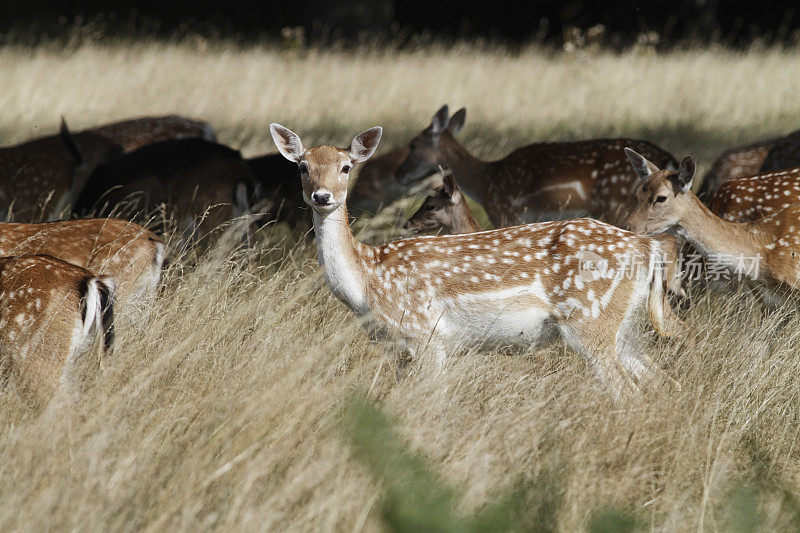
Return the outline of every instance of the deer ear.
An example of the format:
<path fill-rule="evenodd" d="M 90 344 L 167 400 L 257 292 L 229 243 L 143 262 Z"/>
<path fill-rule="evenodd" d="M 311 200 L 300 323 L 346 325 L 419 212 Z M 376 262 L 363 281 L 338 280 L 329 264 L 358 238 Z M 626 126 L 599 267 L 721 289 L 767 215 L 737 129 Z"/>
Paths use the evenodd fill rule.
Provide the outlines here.
<path fill-rule="evenodd" d="M 452 174 L 450 173 L 445 173 L 442 178 L 442 189 L 448 198 L 451 198 L 457 189 L 457 185 Z"/>
<path fill-rule="evenodd" d="M 447 103 L 439 109 L 433 117 L 431 124 L 429 128 L 431 132 L 436 135 L 440 134 L 448 127 L 449 121 L 449 109 Z"/>
<path fill-rule="evenodd" d="M 371 157 L 377 148 L 382 134 L 382 127 L 376 126 L 365 131 L 357 135 L 352 141 L 349 150 L 351 160 L 356 163 L 364 162 Z"/>
<path fill-rule="evenodd" d="M 684 193 L 691 189 L 693 180 L 696 170 L 696 164 L 694 158 L 689 155 L 682 160 L 678 168 L 678 180 L 681 186 L 681 192 Z"/>
<path fill-rule="evenodd" d="M 655 172 L 659 171 L 658 167 L 644 157 L 633 150 L 626 147 L 624 151 L 637 175 L 643 180 L 647 180 Z"/>
<path fill-rule="evenodd" d="M 273 139 L 280 153 L 288 160 L 298 163 L 305 151 L 303 145 L 299 136 L 290 130 L 276 123 L 270 124 L 270 131 Z"/>
<path fill-rule="evenodd" d="M 466 115 L 466 108 L 461 108 L 451 116 L 448 125 L 447 129 L 454 135 L 458 133 L 463 127 L 465 121 Z"/>

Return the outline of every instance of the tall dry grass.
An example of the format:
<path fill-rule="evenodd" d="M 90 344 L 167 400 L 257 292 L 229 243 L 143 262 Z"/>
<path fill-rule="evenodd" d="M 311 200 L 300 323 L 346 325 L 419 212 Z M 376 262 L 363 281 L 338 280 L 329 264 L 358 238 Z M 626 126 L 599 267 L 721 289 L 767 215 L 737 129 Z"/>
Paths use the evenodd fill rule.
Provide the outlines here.
<path fill-rule="evenodd" d="M 268 228 L 257 248 L 171 263 L 161 295 L 144 317 L 122 311 L 116 350 L 89 381 L 80 402 L 68 409 L 34 412 L 7 391 L 0 398 L 0 529 L 108 529 L 381 530 L 381 484 L 356 457 L 341 433 L 339 411 L 355 391 L 363 391 L 392 415 L 403 438 L 459 491 L 458 513 L 477 512 L 513 485 L 552 471 L 559 482 L 558 530 L 582 529 L 592 512 L 609 504 L 633 510 L 648 528 L 660 530 L 725 529 L 729 494 L 743 484 L 753 487 L 766 530 L 793 528 L 800 487 L 800 458 L 798 450 L 800 330 L 797 316 L 762 318 L 759 303 L 747 295 L 715 295 L 698 299 L 684 317 L 695 330 L 696 347 L 652 339 L 652 355 L 683 384 L 683 391 L 652 390 L 624 407 L 612 403 L 577 356 L 559 347 L 519 354 L 472 351 L 454 356 L 447 372 L 435 378 L 420 367 L 399 365 L 393 345 L 370 341 L 352 314 L 332 297 L 321 281 L 311 241 Z M 272 151 L 265 125 L 274 120 L 296 129 L 307 141 L 346 144 L 353 134 L 373 124 L 385 125 L 387 145 L 400 145 L 443 103 L 469 108 L 465 143 L 484 157 L 499 156 L 513 146 L 539 139 L 623 135 L 647 137 L 679 155 L 691 151 L 706 162 L 728 144 L 791 130 L 800 125 L 799 59 L 796 51 L 687 51 L 665 55 L 552 56 L 532 49 L 511 57 L 499 50 L 435 49 L 408 54 L 291 52 L 215 47 L 209 50 L 143 43 L 116 47 L 82 46 L 65 55 L 53 50 L 0 49 L 0 132 L 3 143 L 54 130 L 59 113 L 77 127 L 138 114 L 176 112 L 207 119 L 219 129 L 222 140 L 253 154 Z"/>

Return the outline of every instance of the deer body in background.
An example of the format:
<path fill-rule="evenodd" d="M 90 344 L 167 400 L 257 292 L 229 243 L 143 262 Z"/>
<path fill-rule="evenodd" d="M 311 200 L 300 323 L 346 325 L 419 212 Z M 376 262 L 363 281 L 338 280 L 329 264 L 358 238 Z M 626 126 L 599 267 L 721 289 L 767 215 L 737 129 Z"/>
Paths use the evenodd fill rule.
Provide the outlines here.
<path fill-rule="evenodd" d="M 86 269 L 46 255 L 24 255 L 16 257 L 0 257 L 0 375 L 7 381 L 15 385 L 24 397 L 35 402 L 46 402 L 59 387 L 72 396 L 78 391 L 80 360 L 90 355 L 93 348 L 101 349 L 104 354 L 110 351 L 114 337 L 114 284 L 111 278 L 96 275 Z"/>
<path fill-rule="evenodd" d="M 355 239 L 349 225 L 346 203 L 348 181 L 353 165 L 369 159 L 379 143 L 381 128 L 372 128 L 355 137 L 347 151 L 329 145 L 306 149 L 297 134 L 275 123 L 270 130 L 280 152 L 300 167 L 304 199 L 312 207 L 318 258 L 325 280 L 334 294 L 357 314 L 385 332 L 395 333 L 413 353 L 433 353 L 439 366 L 445 366 L 448 352 L 459 346 L 502 345 L 534 345 L 548 341 L 557 332 L 571 347 L 586 357 L 603 382 L 618 394 L 635 387 L 655 365 L 638 348 L 637 319 L 646 315 L 657 330 L 666 333 L 663 313 L 662 255 L 659 243 L 595 220 L 554 221 L 469 234 L 410 238 L 372 248 Z"/>
<path fill-rule="evenodd" d="M 115 279 L 116 293 L 120 301 L 126 302 L 154 296 L 160 279 L 165 252 L 165 245 L 161 239 L 141 226 L 127 221 L 114 219 L 87 219 L 35 224 L 0 223 L 0 256 L 12 256 L 45 254 Z"/>
<path fill-rule="evenodd" d="M 434 117 L 430 126 L 411 141 L 409 155 L 397 171 L 397 179 L 402 183 L 408 184 L 429 175 L 443 165 L 452 169 L 464 191 L 483 205 L 494 226 L 589 214 L 617 224 L 629 205 L 631 191 L 637 180 L 635 173 L 631 171 L 623 152 L 624 146 L 634 146 L 663 166 L 676 165 L 674 158 L 665 151 L 645 141 L 622 139 L 602 139 L 583 141 L 533 144 L 517 149 L 503 159 L 491 162 L 482 161 L 471 154 L 456 140 L 448 129 L 449 119 L 446 105 Z"/>
<path fill-rule="evenodd" d="M 409 146 L 405 145 L 390 152 L 373 157 L 365 163 L 358 173 L 355 183 L 348 194 L 349 198 L 348 203 L 350 208 L 374 214 L 382 207 L 387 206 L 397 199 L 407 194 L 409 188 L 407 183 L 401 183 L 397 178 L 397 170 L 406 159 L 410 152 Z M 456 135 L 463 127 L 466 117 L 466 108 L 461 108 L 448 118 L 447 129 L 452 136 Z M 446 105 L 440 109 L 439 113 L 449 113 Z"/>
<path fill-rule="evenodd" d="M 45 219 L 52 220 L 61 217 L 67 207 L 73 204 L 82 190 L 89 176 L 98 165 L 112 160 L 121 153 L 121 148 L 110 140 L 92 133 L 71 134 L 62 118 L 60 135 L 37 139 L 15 146 L 0 148 L 0 218 L 6 219 L 11 212 L 17 220 L 32 221 L 43 215 Z"/>
<path fill-rule="evenodd" d="M 87 129 L 85 132 L 93 133 L 110 140 L 121 147 L 126 153 L 146 145 L 161 141 L 176 139 L 191 138 L 203 139 L 212 142 L 216 141 L 216 135 L 213 129 L 208 123 L 174 115 L 166 116 L 151 116 L 128 119 Z"/>
<path fill-rule="evenodd" d="M 728 181 L 722 184 L 716 191 L 708 204 L 711 211 L 724 220 L 735 222 L 753 221 L 773 214 L 792 205 L 800 205 L 800 167 L 793 169 L 769 173 L 764 173 Z"/>
<path fill-rule="evenodd" d="M 790 206 L 771 215 L 751 222 L 736 223 L 723 220 L 712 213 L 690 190 L 695 171 L 695 161 L 690 157 L 684 158 L 677 172 L 661 169 L 633 150 L 626 150 L 632 165 L 642 180 L 635 193 L 636 206 L 629 215 L 628 223 L 632 230 L 645 235 L 652 235 L 669 232 L 683 238 L 707 259 L 741 277 L 743 282 L 758 288 L 766 304 L 774 307 L 784 302 L 787 294 L 800 288 L 800 206 Z"/>

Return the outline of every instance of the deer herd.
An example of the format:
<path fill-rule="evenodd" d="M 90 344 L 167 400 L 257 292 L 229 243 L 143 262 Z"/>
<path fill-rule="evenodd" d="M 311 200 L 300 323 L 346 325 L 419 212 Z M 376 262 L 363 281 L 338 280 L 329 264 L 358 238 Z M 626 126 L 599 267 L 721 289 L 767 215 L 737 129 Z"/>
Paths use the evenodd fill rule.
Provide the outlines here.
<path fill-rule="evenodd" d="M 384 130 L 375 126 L 354 137 L 346 149 L 327 145 L 307 147 L 296 133 L 274 122 L 269 129 L 278 151 L 249 159 L 218 141 L 210 124 L 177 116 L 143 117 L 71 132 L 63 118 L 59 134 L 0 149 L 0 264 L 0 379 L 4 388 L 34 402 L 47 402 L 61 391 L 73 402 L 79 394 L 82 363 L 110 356 L 115 339 L 115 313 L 148 304 L 158 297 L 162 269 L 168 254 L 166 233 L 188 231 L 212 244 L 222 227 L 243 214 L 258 224 L 278 222 L 297 227 L 312 223 L 323 277 L 333 294 L 353 311 L 369 329 L 398 341 L 414 358 L 434 372 L 446 371 L 449 358 L 463 348 L 519 346 L 526 348 L 560 340 L 583 357 L 600 382 L 618 399 L 653 382 L 681 386 L 649 358 L 641 324 L 680 342 L 692 343 L 692 329 L 674 313 L 668 295 L 683 296 L 690 281 L 683 275 L 681 250 L 694 250 L 706 260 L 706 268 L 720 268 L 761 296 L 767 310 L 787 305 L 800 287 L 800 132 L 728 150 L 716 161 L 694 194 L 696 163 L 690 155 L 680 161 L 648 141 L 622 138 L 528 144 L 495 161 L 480 160 L 457 140 L 466 120 L 465 108 L 451 115 L 444 105 L 418 135 L 396 150 L 374 157 Z M 427 197 L 402 228 L 413 236 L 376 245 L 360 242 L 351 231 L 349 211 L 371 214 L 405 196 L 419 183 L 428 183 Z M 483 229 L 467 198 L 481 205 L 493 229 Z"/>

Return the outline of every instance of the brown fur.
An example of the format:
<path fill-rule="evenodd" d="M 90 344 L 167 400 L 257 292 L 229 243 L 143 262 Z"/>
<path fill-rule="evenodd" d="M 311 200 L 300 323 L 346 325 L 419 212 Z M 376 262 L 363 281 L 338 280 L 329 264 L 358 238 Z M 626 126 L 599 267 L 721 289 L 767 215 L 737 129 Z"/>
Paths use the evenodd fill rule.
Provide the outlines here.
<path fill-rule="evenodd" d="M 727 150 L 717 159 L 702 181 L 698 195 L 706 200 L 723 184 L 733 179 L 758 173 L 764 161 L 769 154 L 777 139 L 771 139 Z"/>
<path fill-rule="evenodd" d="M 120 148 L 114 142 L 92 133 L 79 133 L 70 136 L 81 153 L 75 155 L 65 144 L 62 136 L 55 135 L 0 149 L 0 212 L 4 212 L 3 217 L 13 208 L 14 218 L 23 221 L 34 221 L 44 214 L 44 218 L 53 218 L 61 215 L 55 211 L 67 205 L 58 205 L 60 201 L 71 203 L 88 177 L 98 165 L 111 160 L 120 153 Z M 74 193 L 66 200 L 71 187 L 76 187 Z"/>
<path fill-rule="evenodd" d="M 95 127 L 85 131 L 94 133 L 112 141 L 123 148 L 126 153 L 146 145 L 165 140 L 188 138 L 200 138 L 210 141 L 215 141 L 215 135 L 211 126 L 207 123 L 174 115 L 167 116 L 154 116 L 134 118 Z"/>
<path fill-rule="evenodd" d="M 101 274 L 113 277 L 116 282 L 119 299 L 125 300 L 132 295 L 152 294 L 158 283 L 163 255 L 163 241 L 151 232 L 134 223 L 116 219 L 87 219 L 36 224 L 0 223 L 0 256 L 12 256 L 32 254 L 46 254 Z"/>
<path fill-rule="evenodd" d="M 14 385 L 29 400 L 39 403 L 47 401 L 60 386 L 64 385 L 74 393 L 77 377 L 73 374 L 79 359 L 89 354 L 101 332 L 93 326 L 86 338 L 82 334 L 84 320 L 91 320 L 91 313 L 99 310 L 86 309 L 89 284 L 99 284 L 114 287 L 108 280 L 98 278 L 88 270 L 46 255 L 23 255 L 25 256 L 0 258 L 0 368 L 6 381 Z M 112 305 L 109 299 L 106 306 Z"/>
<path fill-rule="evenodd" d="M 769 173 L 764 173 L 725 182 L 716 192 L 709 203 L 710 209 L 718 216 L 726 220 L 735 222 L 752 221 L 775 213 L 792 205 L 800 205 L 800 167 L 789 170 Z"/>

